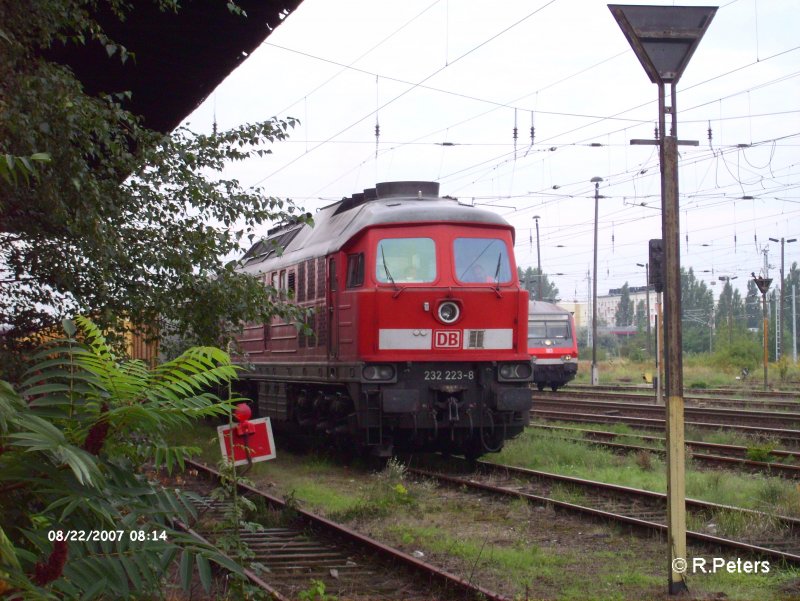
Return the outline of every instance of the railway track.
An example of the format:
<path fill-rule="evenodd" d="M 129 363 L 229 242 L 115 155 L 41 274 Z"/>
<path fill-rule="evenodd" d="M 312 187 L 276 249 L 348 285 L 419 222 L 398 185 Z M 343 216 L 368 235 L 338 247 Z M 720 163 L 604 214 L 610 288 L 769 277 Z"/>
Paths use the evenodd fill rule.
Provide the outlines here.
<path fill-rule="evenodd" d="M 661 533 L 666 533 L 666 495 L 659 493 L 510 466 L 479 461 L 478 470 L 467 478 L 419 468 L 409 468 L 407 472 L 422 478 L 432 479 L 440 483 L 522 499 L 538 504 L 547 504 L 557 508 L 598 518 L 618 522 Z M 687 530 L 687 540 L 699 543 L 734 549 L 800 565 L 800 519 L 686 499 L 687 521 L 691 524 L 702 525 L 706 531 Z M 750 524 L 739 537 L 726 537 L 715 534 L 716 526 L 714 520 L 725 515 L 738 515 Z M 581 501 L 567 501 L 556 498 L 553 492 L 568 490 Z"/>
<path fill-rule="evenodd" d="M 576 412 L 576 408 L 559 410 L 555 409 L 533 409 L 530 413 L 532 418 L 541 420 L 580 423 L 593 423 L 626 424 L 641 429 L 663 431 L 665 427 L 665 419 L 661 417 L 638 417 L 620 414 L 618 409 L 607 412 L 584 413 Z M 687 414 L 685 422 L 685 428 L 695 428 L 703 430 L 725 430 L 737 432 L 750 436 L 771 439 L 795 446 L 800 445 L 800 430 L 780 428 L 772 428 L 710 422 L 692 421 Z M 664 407 L 659 407 L 662 416 L 665 412 Z M 602 411 L 602 408 L 595 408 L 596 411 Z"/>
<path fill-rule="evenodd" d="M 737 408 L 758 411 L 768 410 L 775 411 L 800 412 L 800 396 L 792 397 L 796 400 L 767 399 L 763 400 L 755 400 L 751 398 L 728 398 L 709 396 L 684 395 L 684 400 L 687 408 Z M 653 391 L 637 393 L 627 389 L 621 391 L 610 388 L 603 390 L 594 390 L 587 388 L 577 390 L 569 389 L 561 389 L 557 392 L 545 391 L 536 393 L 534 397 L 535 402 L 542 400 L 571 399 L 593 400 L 616 402 L 624 402 L 648 404 L 656 407 Z"/>
<path fill-rule="evenodd" d="M 789 390 L 779 391 L 745 388 L 719 388 L 715 389 L 699 388 L 685 388 L 683 393 L 690 396 L 705 397 L 710 397 L 726 395 L 730 397 L 741 396 L 747 398 L 786 399 L 800 402 L 800 390 Z M 600 391 L 633 392 L 631 393 L 654 394 L 653 388 L 634 385 L 601 385 L 593 386 L 570 383 L 568 390 L 587 392 Z"/>
<path fill-rule="evenodd" d="M 746 459 L 747 447 L 694 441 L 686 441 L 687 455 L 695 462 L 711 466 L 751 471 L 789 478 L 800 479 L 800 465 Z M 535 427 L 563 433 L 583 434 L 584 437 L 576 436 L 564 436 L 564 439 L 587 444 L 592 444 L 627 453 L 634 452 L 644 452 L 660 454 L 667 454 L 663 447 L 646 446 L 633 444 L 614 442 L 614 438 L 625 437 L 640 440 L 644 443 L 664 444 L 664 438 L 650 436 L 621 434 L 616 433 L 536 424 Z M 800 452 L 792 451 L 776 450 L 769 453 L 775 457 L 799 459 Z M 696 452 L 700 447 L 714 452 Z"/>
<path fill-rule="evenodd" d="M 714 407 L 698 407 L 686 406 L 684 411 L 685 419 L 714 423 L 722 427 L 743 424 L 774 428 L 786 428 L 793 425 L 800 427 L 800 412 L 783 412 L 746 409 L 734 409 Z M 558 410 L 569 409 L 608 414 L 623 413 L 627 416 L 648 417 L 662 417 L 665 413 L 665 407 L 648 403 L 624 402 L 602 399 L 588 398 L 584 395 L 564 395 L 556 394 L 552 396 L 535 397 L 533 409 L 545 409 L 550 408 Z"/>
<path fill-rule="evenodd" d="M 253 583 L 279 601 L 295 600 L 315 579 L 324 583 L 326 594 L 353 600 L 386 600 L 405 599 L 412 601 L 434 598 L 449 599 L 473 599 L 506 600 L 503 596 L 333 522 L 302 509 L 292 508 L 297 518 L 292 523 L 254 532 L 240 529 L 240 536 L 255 556 L 252 560 L 265 566 L 266 570 L 259 575 L 249 570 L 244 573 Z M 212 520 L 225 510 L 225 506 L 208 496 L 220 474 L 206 465 L 187 460 L 187 466 L 198 474 L 188 478 L 184 485 L 200 495 L 199 514 Z M 285 502 L 247 485 L 239 485 L 240 493 L 252 499 L 260 498 L 274 509 L 285 509 Z M 213 538 L 202 531 L 195 532 L 190 529 L 200 539 Z"/>

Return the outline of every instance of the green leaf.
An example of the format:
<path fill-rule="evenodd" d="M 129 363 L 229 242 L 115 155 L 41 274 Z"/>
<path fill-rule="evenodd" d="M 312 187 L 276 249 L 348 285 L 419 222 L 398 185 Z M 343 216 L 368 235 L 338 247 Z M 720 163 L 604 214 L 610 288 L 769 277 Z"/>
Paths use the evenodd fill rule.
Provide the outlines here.
<path fill-rule="evenodd" d="M 95 580 L 85 591 L 81 598 L 82 601 L 87 601 L 95 598 L 99 598 L 101 592 L 105 590 L 108 586 L 108 581 L 104 578 L 100 578 L 99 580 Z"/>
<path fill-rule="evenodd" d="M 210 592 L 212 580 L 210 565 L 207 558 L 201 554 L 196 555 L 196 562 L 202 586 L 207 593 Z"/>
<path fill-rule="evenodd" d="M 193 553 L 187 549 L 184 549 L 181 558 L 179 571 L 181 579 L 181 585 L 184 591 L 188 591 L 191 583 L 192 571 L 192 563 Z"/>
<path fill-rule="evenodd" d="M 64 319 L 62 322 L 62 326 L 65 332 L 69 337 L 73 337 L 77 330 L 76 326 L 74 321 L 70 319 Z"/>

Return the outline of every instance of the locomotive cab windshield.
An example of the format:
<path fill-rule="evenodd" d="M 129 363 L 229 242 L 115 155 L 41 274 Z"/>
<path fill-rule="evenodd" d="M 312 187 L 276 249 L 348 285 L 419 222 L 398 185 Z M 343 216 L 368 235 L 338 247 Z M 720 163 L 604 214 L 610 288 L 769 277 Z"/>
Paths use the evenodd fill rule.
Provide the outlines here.
<path fill-rule="evenodd" d="M 434 241 L 429 238 L 386 238 L 379 241 L 377 247 L 377 255 L 375 277 L 378 283 L 404 282 L 411 283 L 430 283 L 436 279 L 436 255 Z"/>

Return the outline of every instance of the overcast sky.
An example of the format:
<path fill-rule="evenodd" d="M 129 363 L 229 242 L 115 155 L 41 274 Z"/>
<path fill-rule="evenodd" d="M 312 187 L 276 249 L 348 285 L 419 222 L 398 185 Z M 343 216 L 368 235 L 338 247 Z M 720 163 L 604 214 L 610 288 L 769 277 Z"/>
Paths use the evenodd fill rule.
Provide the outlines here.
<path fill-rule="evenodd" d="M 441 193 L 492 208 L 516 227 L 516 260 L 523 268 L 537 263 L 534 215 L 539 216 L 542 269 L 555 281 L 564 300 L 586 300 L 593 245 L 594 177 L 600 177 L 598 290 L 644 284 L 648 239 L 661 237 L 659 165 L 656 146 L 630 146 L 630 139 L 653 137 L 657 113 L 657 88 L 649 80 L 604 2 L 589 0 L 505 0 L 495 3 L 466 0 L 306 0 L 187 120 L 195 131 L 209 131 L 215 117 L 221 129 L 274 116 L 300 119 L 290 141 L 274 145 L 272 155 L 233 167 L 229 173 L 246 185 L 262 185 L 270 195 L 292 198 L 309 212 L 383 180 L 428 180 L 441 182 Z M 771 277 L 777 278 L 781 247 L 767 238 L 800 238 L 800 8 L 796 0 L 736 0 L 722 4 L 678 85 L 678 133 L 681 140 L 699 140 L 699 147 L 680 147 L 681 261 L 707 283 L 729 275 L 743 288 L 751 272 L 760 272 L 768 244 Z M 785 246 L 786 266 L 800 259 L 800 241 Z M 381 129 L 376 148 L 376 119 Z"/>

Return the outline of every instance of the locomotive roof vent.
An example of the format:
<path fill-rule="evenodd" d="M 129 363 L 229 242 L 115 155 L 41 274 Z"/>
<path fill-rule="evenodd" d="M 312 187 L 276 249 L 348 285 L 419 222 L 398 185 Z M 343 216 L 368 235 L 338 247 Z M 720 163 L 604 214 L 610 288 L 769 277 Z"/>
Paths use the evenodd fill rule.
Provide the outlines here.
<path fill-rule="evenodd" d="M 366 188 L 363 192 L 355 193 L 350 197 L 344 197 L 335 211 L 335 216 L 360 205 L 374 200 L 394 198 L 437 199 L 439 192 L 439 183 L 422 181 L 379 182 L 375 188 Z"/>
<path fill-rule="evenodd" d="M 397 181 L 395 182 L 386 182 L 378 183 L 376 189 L 378 198 L 383 199 L 396 197 L 429 198 L 438 198 L 439 192 L 439 182 L 413 181 Z"/>

